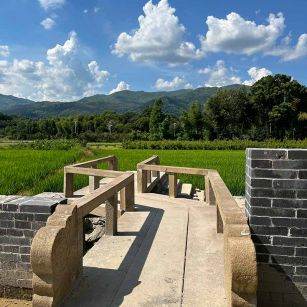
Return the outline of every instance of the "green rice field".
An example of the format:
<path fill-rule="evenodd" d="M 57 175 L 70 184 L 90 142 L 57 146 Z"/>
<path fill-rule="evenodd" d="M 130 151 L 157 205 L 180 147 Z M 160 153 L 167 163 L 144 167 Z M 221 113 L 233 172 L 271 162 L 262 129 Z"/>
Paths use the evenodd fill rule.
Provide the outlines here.
<path fill-rule="evenodd" d="M 128 149 L 96 149 L 91 152 L 79 148 L 68 150 L 48 150 L 14 149 L 0 149 L 0 194 L 37 194 L 46 191 L 50 191 L 59 192 L 63 190 L 63 167 L 74 162 L 88 160 L 110 155 L 114 155 L 119 158 L 119 170 L 135 170 L 137 163 L 153 155 L 159 155 L 161 164 L 192 167 L 216 169 L 220 174 L 233 195 L 244 195 L 245 151 L 211 150 L 150 150 Z M 198 176 L 193 176 L 183 175 L 179 178 L 186 183 L 193 183 L 194 187 L 204 188 L 203 178 Z M 75 188 L 80 188 L 86 185 L 89 180 L 84 176 L 76 176 L 75 184 Z"/>

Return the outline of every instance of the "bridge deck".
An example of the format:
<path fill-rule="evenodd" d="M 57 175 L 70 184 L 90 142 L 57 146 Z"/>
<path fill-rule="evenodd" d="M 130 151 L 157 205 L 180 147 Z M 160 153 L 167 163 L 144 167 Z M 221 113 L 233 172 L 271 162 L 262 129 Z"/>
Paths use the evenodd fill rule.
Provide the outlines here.
<path fill-rule="evenodd" d="M 81 282 L 66 301 L 65 306 L 83 307 L 120 306 L 220 306 L 226 306 L 223 282 L 223 236 L 216 233 L 216 208 L 205 205 L 195 205 L 195 201 L 178 199 L 170 200 L 168 196 L 156 195 L 148 193 L 136 197 L 136 212 L 127 212 L 119 219 L 118 236 L 102 237 L 84 257 L 84 272 Z"/>

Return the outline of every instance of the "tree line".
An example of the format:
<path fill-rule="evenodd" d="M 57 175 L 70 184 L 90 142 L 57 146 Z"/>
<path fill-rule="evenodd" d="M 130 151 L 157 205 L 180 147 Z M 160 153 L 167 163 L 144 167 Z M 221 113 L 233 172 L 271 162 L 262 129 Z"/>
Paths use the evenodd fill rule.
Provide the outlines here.
<path fill-rule="evenodd" d="M 0 136 L 19 140 L 48 139 L 60 138 L 69 139 L 79 139 L 84 141 L 160 140 L 165 139 L 188 140 L 240 139 L 263 140 L 271 138 L 280 139 L 302 139 L 307 137 L 307 88 L 291 78 L 290 76 L 277 74 L 272 76 L 264 77 L 249 88 L 241 87 L 237 89 L 221 90 L 204 104 L 196 102 L 192 104 L 178 116 L 163 112 L 163 104 L 161 100 L 157 100 L 152 107 L 145 108 L 141 113 L 131 112 L 120 114 L 113 112 L 106 112 L 99 114 L 71 116 L 59 118 L 55 117 L 36 119 L 5 115 L 0 113 Z"/>

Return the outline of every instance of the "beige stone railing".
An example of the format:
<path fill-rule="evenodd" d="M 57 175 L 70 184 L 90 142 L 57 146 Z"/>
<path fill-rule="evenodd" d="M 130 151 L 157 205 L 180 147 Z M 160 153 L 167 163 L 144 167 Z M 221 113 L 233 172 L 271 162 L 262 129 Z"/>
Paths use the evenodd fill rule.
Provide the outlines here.
<path fill-rule="evenodd" d="M 117 172 L 118 168 L 118 162 L 116 156 L 110 156 L 97 159 L 76 164 L 64 167 L 64 193 L 65 197 L 72 197 L 74 193 L 74 174 L 78 174 L 85 175 L 89 176 L 89 187 L 91 191 L 96 190 L 99 186 L 99 182 L 102 177 L 116 177 L 121 175 L 121 173 Z M 108 166 L 108 170 L 100 170 L 94 171 L 98 166 L 98 165 L 106 162 Z"/>
<path fill-rule="evenodd" d="M 100 170 L 86 167 L 97 166 L 98 163 L 106 161 L 118 161 L 113 157 L 107 157 L 82 164 L 71 166 L 65 168 L 65 174 L 82 174 L 95 177 L 113 177 L 112 181 L 92 191 L 85 196 L 74 201 L 68 205 L 58 205 L 55 211 L 48 219 L 46 226 L 38 230 L 33 240 L 31 250 L 31 262 L 33 273 L 33 306 L 59 306 L 70 292 L 78 281 L 82 273 L 83 251 L 84 234 L 83 231 L 83 218 L 99 205 L 105 203 L 106 209 L 106 235 L 114 235 L 117 233 L 118 197 L 118 193 L 121 193 L 121 206 L 124 211 L 132 211 L 134 207 L 134 174 L 130 173 L 117 172 L 112 170 Z M 69 192 L 73 191 L 70 181 L 68 185 L 66 177 L 66 187 L 70 185 Z M 67 180 L 71 180 L 70 175 Z"/>
<path fill-rule="evenodd" d="M 150 158 L 137 164 L 137 189 L 139 193 L 143 193 L 150 192 L 153 186 L 157 184 L 160 178 L 160 174 L 161 172 L 168 176 L 169 184 L 169 196 L 173 198 L 177 198 L 177 174 L 186 174 L 203 176 L 205 181 L 208 174 L 208 169 L 190 168 L 186 167 L 168 166 L 160 165 L 160 160 L 158 156 L 154 156 Z M 151 178 L 155 178 L 153 182 Z"/>
<path fill-rule="evenodd" d="M 228 306 L 255 306 L 257 301 L 256 297 L 257 287 L 257 270 L 256 255 L 254 245 L 251 239 L 250 230 L 245 215 L 238 205 L 217 171 L 208 169 L 191 168 L 159 165 L 160 160 L 158 156 L 153 156 L 137 165 L 137 189 L 139 193 L 147 193 L 151 183 L 147 178 L 151 176 L 150 172 L 155 172 L 158 174 L 162 172 L 169 176 L 169 197 L 177 197 L 177 174 L 186 174 L 203 176 L 205 181 L 205 201 L 210 205 L 216 205 L 217 211 L 217 218 L 216 225 L 217 233 L 223 233 L 224 239 L 225 288 L 228 304 Z"/>

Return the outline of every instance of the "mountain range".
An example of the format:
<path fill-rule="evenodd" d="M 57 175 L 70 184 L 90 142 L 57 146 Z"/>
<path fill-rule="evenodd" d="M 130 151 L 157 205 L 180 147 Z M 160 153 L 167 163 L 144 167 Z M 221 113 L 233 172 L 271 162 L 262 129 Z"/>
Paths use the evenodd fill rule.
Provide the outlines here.
<path fill-rule="evenodd" d="M 145 108 L 152 105 L 157 99 L 162 99 L 164 111 L 172 114 L 179 115 L 182 110 L 186 109 L 191 102 L 204 103 L 219 90 L 224 89 L 236 88 L 241 85 L 231 85 L 224 87 L 202 87 L 195 89 L 185 89 L 174 91 L 153 92 L 135 91 L 130 91 L 126 90 L 108 95 L 101 94 L 83 98 L 77 101 L 65 102 L 55 102 L 45 101 L 37 102 L 26 99 L 0 94 L 0 112 L 7 114 L 28 117 L 37 118 L 53 116 L 69 116 L 83 114 L 95 114 L 107 111 L 114 111 L 120 113 L 141 111 Z"/>

